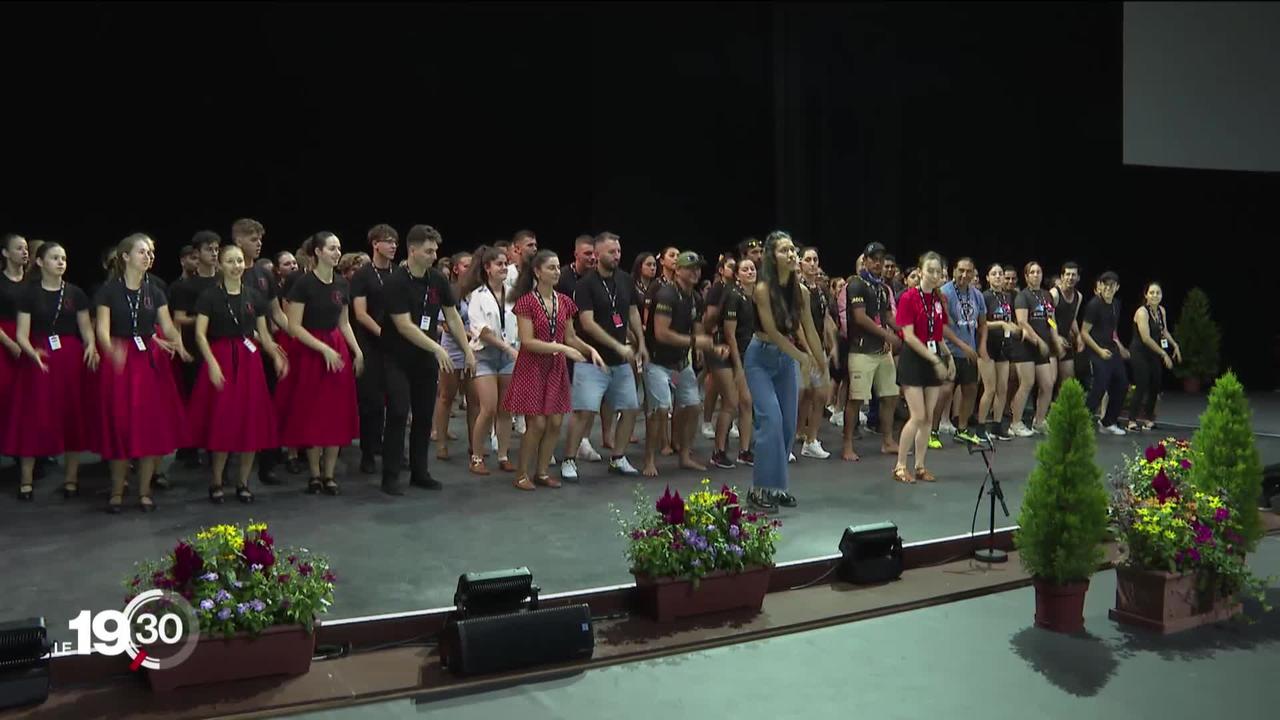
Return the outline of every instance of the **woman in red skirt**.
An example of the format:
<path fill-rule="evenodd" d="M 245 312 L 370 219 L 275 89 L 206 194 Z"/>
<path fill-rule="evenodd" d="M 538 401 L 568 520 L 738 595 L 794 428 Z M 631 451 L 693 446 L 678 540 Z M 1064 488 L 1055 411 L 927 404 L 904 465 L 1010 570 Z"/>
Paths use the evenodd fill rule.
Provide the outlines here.
<path fill-rule="evenodd" d="M 513 310 L 517 318 L 520 347 L 509 388 L 504 398 L 504 407 L 510 414 L 526 416 L 527 430 L 522 438 L 514 486 L 529 491 L 536 489 L 528 476 L 529 465 L 536 459 L 535 482 L 554 489 L 561 483 L 546 472 L 558 437 L 563 416 L 571 411 L 570 384 L 565 358 L 575 362 L 591 362 L 601 369 L 607 369 L 598 352 L 577 337 L 573 325 L 577 309 L 572 299 L 554 289 L 559 281 L 561 272 L 557 254 L 543 249 L 535 255 L 529 266 L 521 269 L 514 292 L 516 299 Z"/>
<path fill-rule="evenodd" d="M 286 353 L 291 360 L 292 372 L 277 385 L 275 407 L 279 422 L 279 443 L 286 447 L 305 447 L 311 476 L 306 492 L 339 494 L 335 473 L 339 448 L 349 444 L 360 435 L 354 377 L 363 371 L 363 357 L 350 325 L 347 310 L 350 300 L 349 284 L 335 270 L 342 257 L 340 239 L 330 232 L 319 232 L 304 243 L 302 253 L 315 260 L 314 269 L 298 279 L 289 290 L 287 313 L 291 338 Z"/>
<path fill-rule="evenodd" d="M 257 451 L 278 447 L 276 419 L 259 351 L 267 352 L 280 378 L 287 377 L 287 364 L 267 327 L 269 299 L 241 283 L 246 261 L 243 252 L 237 245 L 225 245 L 219 250 L 220 284 L 202 291 L 195 304 L 195 342 L 205 362 L 205 372 L 199 374 L 194 384 L 188 409 L 192 445 L 210 452 L 213 477 L 208 496 L 211 502 L 223 503 L 223 476 L 230 452 L 239 454 L 239 474 L 236 485 L 236 498 L 248 504 L 255 498 L 247 485 Z"/>
<path fill-rule="evenodd" d="M 134 233 L 119 243 L 111 260 L 111 277 L 98 291 L 94 301 L 97 308 L 96 338 L 105 361 L 98 374 L 97 409 L 94 418 L 97 436 L 93 449 L 108 461 L 112 483 L 108 512 L 121 512 L 128 461 L 138 460 L 140 505 L 145 512 L 156 509 L 149 492 L 158 459 L 187 444 L 186 417 L 170 367 L 172 354 L 191 360 L 171 319 L 166 295 L 146 274 L 151 261 L 150 237 Z M 156 328 L 160 328 L 170 341 L 156 340 Z"/>
<path fill-rule="evenodd" d="M 25 276 L 25 270 L 28 260 L 28 248 L 26 239 L 16 234 L 6 234 L 0 249 L 3 255 L 3 271 L 0 275 L 0 407 L 11 407 L 9 393 L 14 383 L 22 351 L 16 340 L 16 304 Z"/>
<path fill-rule="evenodd" d="M 57 243 L 44 243 L 36 254 L 36 265 L 40 274 L 40 281 L 25 284 L 17 300 L 17 322 L 15 339 L 28 360 L 19 363 L 7 416 L 0 431 L 0 453 L 20 458 L 21 479 L 18 499 L 33 501 L 33 476 L 37 458 L 66 455 L 63 494 L 67 499 L 78 494 L 79 453 L 90 448 L 81 395 L 86 366 L 90 373 L 98 368 L 99 354 L 94 342 L 87 295 L 79 287 L 62 281 L 67 263 L 65 250 Z"/>

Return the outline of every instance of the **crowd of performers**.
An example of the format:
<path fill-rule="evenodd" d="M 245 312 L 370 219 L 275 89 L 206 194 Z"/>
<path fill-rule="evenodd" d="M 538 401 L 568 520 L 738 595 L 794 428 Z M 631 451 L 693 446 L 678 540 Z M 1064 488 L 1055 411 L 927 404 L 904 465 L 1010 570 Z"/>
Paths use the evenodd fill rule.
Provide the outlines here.
<path fill-rule="evenodd" d="M 383 491 L 401 496 L 405 471 L 410 485 L 438 491 L 427 460 L 434 442 L 437 460 L 451 458 L 450 418 L 458 399 L 465 403 L 468 470 L 479 477 L 504 472 L 524 492 L 579 479 L 579 462 L 602 462 L 611 474 L 657 476 L 660 457 L 673 455 L 681 468 L 707 470 L 692 448 L 698 430 L 714 444 L 709 463 L 717 468 L 754 467 L 749 502 L 762 510 L 798 504 L 789 490 L 788 465 L 801 458 L 829 459 L 817 433 L 827 420 L 843 429 L 842 460 L 858 461 L 855 441 L 878 434 L 879 452 L 896 456 L 893 479 L 907 484 L 938 479 L 925 463 L 947 434 L 959 442 L 1006 441 L 1042 434 L 1049 405 L 1062 380 L 1080 374 L 1090 385 L 1088 400 L 1102 432 L 1118 435 L 1153 428 L 1162 372 L 1181 360 L 1155 281 L 1143 287 L 1143 303 L 1122 321 L 1116 273 L 1100 273 L 1087 303 L 1079 288 L 1080 268 L 1069 261 L 1050 279 L 1041 263 L 991 264 L 982 277 L 972 258 L 949 261 L 930 251 L 904 269 L 880 242 L 867 245 L 852 276 L 831 278 L 822 269 L 817 247 L 801 247 L 784 231 L 746 240 L 720 257 L 706 279 L 701 255 L 673 247 L 636 256 L 629 273 L 621 267 L 621 238 L 609 232 L 576 238 L 572 261 L 565 265 L 528 230 L 471 251 L 440 257 L 441 235 L 429 225 L 415 225 L 403 238 L 388 224 L 368 231 L 369 253 L 345 253 L 336 234 L 317 232 L 294 251 L 261 258 L 265 229 L 256 219 L 235 221 L 229 241 L 204 230 L 181 252 L 182 276 L 170 284 L 153 274 L 157 244 L 145 234 L 130 235 L 102 256 L 106 280 L 90 293 L 64 280 L 69 254 L 63 245 L 4 235 L 0 307 L 0 454 L 18 458 L 20 500 L 31 501 L 45 462 L 65 455 L 64 497 L 77 497 L 80 454 L 95 453 L 109 464 L 109 512 L 120 513 L 135 469 L 139 507 L 154 511 L 153 487 L 168 487 L 167 462 L 210 467 L 209 501 L 254 501 L 249 479 L 277 485 L 279 466 L 308 474 L 307 493 L 339 495 L 338 452 L 358 439 L 361 473 L 381 474 Z M 588 440 L 598 416 L 603 458 Z M 643 443 L 638 470 L 627 457 L 631 443 Z M 1125 426 L 1120 425 L 1131 377 L 1135 381 Z M 234 466 L 233 487 L 225 490 L 228 465 Z M 634 428 L 643 413 L 643 439 Z M 512 433 L 521 437 L 513 459 Z"/>

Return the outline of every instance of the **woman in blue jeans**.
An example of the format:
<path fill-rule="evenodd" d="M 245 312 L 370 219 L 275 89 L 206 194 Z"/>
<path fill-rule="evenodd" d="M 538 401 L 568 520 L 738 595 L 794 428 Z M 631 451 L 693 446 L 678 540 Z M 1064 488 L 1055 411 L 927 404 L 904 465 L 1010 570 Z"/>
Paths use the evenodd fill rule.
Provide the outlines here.
<path fill-rule="evenodd" d="M 753 469 L 753 487 L 747 499 L 754 506 L 768 510 L 779 506 L 796 507 L 797 501 L 788 491 L 788 462 L 789 446 L 797 427 L 798 373 L 809 373 L 825 365 L 808 350 L 821 347 L 809 308 L 808 291 L 798 279 L 799 260 L 795 245 L 788 234 L 775 230 L 766 240 L 759 277 L 754 290 L 756 308 L 755 333 L 742 361 L 754 411 L 755 461 Z"/>

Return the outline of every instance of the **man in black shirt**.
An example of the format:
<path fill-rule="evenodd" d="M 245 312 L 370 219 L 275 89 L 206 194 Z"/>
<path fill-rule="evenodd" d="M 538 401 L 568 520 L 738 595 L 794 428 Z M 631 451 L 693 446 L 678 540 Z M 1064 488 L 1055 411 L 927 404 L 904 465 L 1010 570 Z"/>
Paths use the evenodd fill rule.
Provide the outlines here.
<path fill-rule="evenodd" d="M 598 257 L 595 249 L 596 241 L 591 235 L 580 235 L 575 239 L 574 262 L 562 268 L 561 276 L 555 290 L 570 297 L 574 297 L 579 280 L 586 276 L 589 272 L 597 267 Z"/>
<path fill-rule="evenodd" d="M 387 396 L 386 421 L 383 437 L 382 490 L 390 495 L 401 495 L 399 475 L 406 423 L 411 410 L 413 416 L 409 442 L 410 484 L 427 489 L 440 489 L 442 485 L 431 477 L 428 468 L 429 441 L 440 371 L 452 372 L 454 368 L 447 351 L 439 344 L 440 332 L 438 319 L 442 307 L 448 330 L 463 352 L 468 373 L 474 370 L 475 360 L 448 281 L 439 271 L 432 269 L 441 240 L 438 231 L 427 225 L 415 225 L 406 236 L 408 261 L 387 280 L 384 291 L 385 315 L 381 340 Z"/>
<path fill-rule="evenodd" d="M 681 467 L 705 472 L 706 467 L 692 458 L 692 443 L 700 401 L 695 374 L 691 366 L 692 351 L 696 349 L 714 352 L 723 360 L 728 354 L 727 346 L 715 344 L 712 337 L 702 332 L 698 319 L 699 306 L 695 294 L 695 288 L 700 277 L 704 261 L 696 252 L 686 251 L 676 257 L 674 282 L 662 286 L 655 295 L 649 323 L 646 329 L 646 343 L 651 359 L 645 369 L 645 383 L 649 414 L 646 427 L 646 461 L 643 474 L 650 477 L 657 476 L 656 455 L 661 437 L 662 419 L 666 413 L 674 411 L 671 425 L 674 444 L 679 446 Z"/>
<path fill-rule="evenodd" d="M 1098 278 L 1094 296 L 1085 307 L 1080 335 L 1083 340 L 1091 367 L 1092 381 L 1087 403 L 1090 411 L 1096 415 L 1104 393 L 1108 396 L 1107 409 L 1100 421 L 1099 429 L 1113 435 L 1123 436 L 1127 432 L 1118 426 L 1118 418 L 1128 390 L 1125 362 L 1130 354 L 1118 337 L 1119 302 L 1115 298 L 1119 285 L 1117 273 L 1107 271 Z"/>
<path fill-rule="evenodd" d="M 882 277 L 886 255 L 884 245 L 873 241 L 864 250 L 862 271 L 850 281 L 846 290 L 847 304 L 846 313 L 850 350 L 848 358 L 849 380 L 849 396 L 845 402 L 842 460 L 855 461 L 859 458 L 852 445 L 861 403 L 872 400 L 873 395 L 879 399 L 879 421 L 883 454 L 896 454 L 898 450 L 893 431 L 894 412 L 899 396 L 893 353 L 901 347 L 902 340 L 898 337 L 889 295 L 892 290 Z"/>
<path fill-rule="evenodd" d="M 618 235 L 606 232 L 593 239 L 592 255 L 597 267 L 577 282 L 574 299 L 578 309 L 577 330 L 580 337 L 599 352 L 607 367 L 604 371 L 589 363 L 574 363 L 572 394 L 573 417 L 567 436 L 565 459 L 561 465 L 561 477 L 570 481 L 578 478 L 576 462 L 572 456 L 589 430 L 594 414 L 604 406 L 605 412 L 622 411 L 608 471 L 625 475 L 639 475 L 624 454 L 633 429 L 639 405 L 631 362 L 647 363 L 647 351 L 640 321 L 639 302 L 632 278 L 618 267 L 622 255 Z"/>
<path fill-rule="evenodd" d="M 383 305 L 383 295 L 386 281 L 391 276 L 399 238 L 397 231 L 387 224 L 378 224 L 368 231 L 367 237 L 371 247 L 371 262 L 358 270 L 352 277 L 351 286 L 355 336 L 365 358 L 365 371 L 357 380 L 360 423 L 361 472 L 367 474 L 376 472 L 375 456 L 382 453 L 383 430 L 385 419 L 386 391 L 380 338 L 386 321 Z M 393 447 L 392 452 L 399 454 L 400 450 Z M 383 454 L 384 465 L 388 462 Z"/>
<path fill-rule="evenodd" d="M 203 230 L 195 233 L 190 247 L 194 248 L 196 261 L 193 273 L 185 275 L 170 286 L 170 304 L 174 324 L 183 335 L 184 345 L 189 348 L 195 348 L 194 329 L 196 314 L 195 309 L 196 301 L 204 291 L 218 284 L 217 267 L 218 256 L 221 240 L 217 233 L 209 230 Z M 179 389 L 184 398 L 189 396 L 202 365 L 203 358 L 196 352 L 194 362 L 183 364 Z M 196 469 L 202 465 L 198 448 L 182 448 L 177 451 L 176 459 L 182 462 L 187 469 Z"/>

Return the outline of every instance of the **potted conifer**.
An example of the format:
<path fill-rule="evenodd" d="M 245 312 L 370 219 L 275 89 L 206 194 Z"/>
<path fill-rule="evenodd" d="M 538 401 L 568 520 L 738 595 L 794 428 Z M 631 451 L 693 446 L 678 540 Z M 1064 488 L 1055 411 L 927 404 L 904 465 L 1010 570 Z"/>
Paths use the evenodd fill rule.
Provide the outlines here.
<path fill-rule="evenodd" d="M 1203 382 L 1217 375 L 1220 358 L 1220 330 L 1211 317 L 1208 296 L 1199 288 L 1193 288 L 1186 297 L 1173 333 L 1182 352 L 1182 362 L 1174 366 L 1174 374 L 1183 380 L 1184 391 L 1194 395 L 1200 391 Z"/>
<path fill-rule="evenodd" d="M 1215 382 L 1210 394 L 1208 406 L 1200 418 L 1200 427 L 1193 436 L 1192 444 L 1199 453 L 1200 461 L 1191 468 L 1190 481 L 1195 488 L 1205 493 L 1223 493 L 1231 514 L 1240 525 L 1241 549 L 1246 553 L 1254 551 L 1264 532 L 1258 507 L 1261 499 L 1263 471 L 1251 424 L 1251 413 L 1243 387 L 1234 373 L 1229 371 Z"/>
<path fill-rule="evenodd" d="M 1023 567 L 1033 576 L 1036 595 L 1035 625 L 1056 632 L 1071 633 L 1083 630 L 1083 605 L 1090 578 L 1104 559 L 1102 543 L 1106 531 L 1108 498 L 1103 482 L 1103 472 L 1095 463 L 1096 441 L 1082 386 L 1074 378 L 1065 382 L 1049 413 L 1047 437 L 1036 448 L 1037 463 L 1030 476 L 1021 509 L 1015 541 Z"/>

